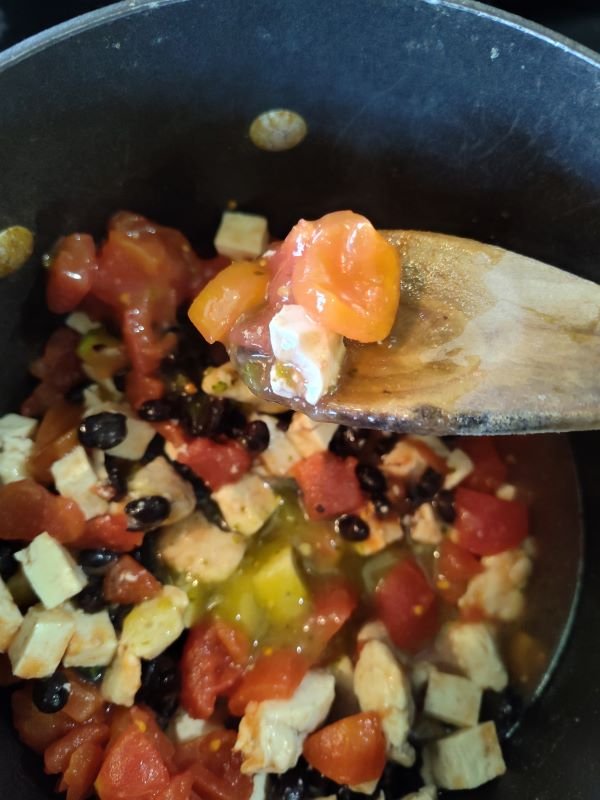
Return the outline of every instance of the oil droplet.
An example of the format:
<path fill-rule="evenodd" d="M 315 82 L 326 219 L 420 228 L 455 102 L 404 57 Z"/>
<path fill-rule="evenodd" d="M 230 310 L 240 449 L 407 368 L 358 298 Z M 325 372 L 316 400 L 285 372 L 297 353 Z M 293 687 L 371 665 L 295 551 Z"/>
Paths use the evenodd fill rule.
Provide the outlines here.
<path fill-rule="evenodd" d="M 303 117 L 296 112 L 285 109 L 274 109 L 262 113 L 255 118 L 250 127 L 249 132 L 250 138 L 255 146 L 266 151 L 277 152 L 291 149 L 299 144 L 305 137 L 307 133 L 307 126 Z"/>

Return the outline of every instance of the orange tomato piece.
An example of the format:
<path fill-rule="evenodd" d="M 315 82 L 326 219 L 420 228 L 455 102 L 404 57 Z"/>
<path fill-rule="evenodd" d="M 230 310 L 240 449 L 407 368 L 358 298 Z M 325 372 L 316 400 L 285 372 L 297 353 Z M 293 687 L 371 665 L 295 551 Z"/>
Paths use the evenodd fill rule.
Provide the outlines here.
<path fill-rule="evenodd" d="M 196 297 L 189 310 L 189 318 L 207 341 L 211 343 L 218 341 L 227 343 L 230 330 L 243 314 L 263 303 L 266 297 L 270 274 L 269 269 L 258 262 L 246 261 L 238 261 L 226 267 L 213 278 Z"/>
<path fill-rule="evenodd" d="M 91 795 L 95 779 L 101 766 L 104 755 L 104 748 L 96 742 L 88 741 L 82 744 L 72 755 L 63 777 L 58 791 L 66 791 L 66 800 L 83 800 Z"/>
<path fill-rule="evenodd" d="M 325 727 L 308 737 L 305 742 L 303 752 L 309 764 L 328 778 L 340 784 L 354 785 L 380 779 L 386 763 L 386 743 L 378 713 L 365 712 L 344 718 Z"/>
<path fill-rule="evenodd" d="M 292 696 L 304 677 L 309 667 L 308 660 L 302 655 L 293 650 L 280 650 L 261 655 L 252 669 L 246 672 L 241 682 L 234 692 L 229 701 L 229 710 L 236 716 L 243 716 L 248 702 L 253 701 L 260 702 L 264 700 L 275 699 L 287 699 Z"/>
<path fill-rule="evenodd" d="M 400 297 L 401 264 L 397 251 L 373 226 L 365 217 L 350 211 L 341 211 L 328 214 L 316 221 L 301 220 L 292 230 L 284 242 L 283 248 L 292 250 L 294 262 L 292 282 L 293 298 L 315 319 L 334 332 L 363 343 L 379 341 L 389 335 L 393 326 Z"/>
<path fill-rule="evenodd" d="M 68 732 L 65 736 L 54 742 L 44 752 L 44 767 L 47 774 L 57 774 L 65 771 L 69 765 L 71 758 L 75 751 L 85 743 L 105 744 L 109 737 L 109 727 L 105 724 L 92 723 L 85 725 L 81 725 Z"/>
<path fill-rule="evenodd" d="M 145 798 L 155 792 L 165 791 L 170 782 L 169 772 L 157 748 L 147 736 L 134 725 L 124 731 L 109 747 L 95 783 L 95 787 L 100 800 L 129 800 L 133 798 Z"/>
<path fill-rule="evenodd" d="M 110 566 L 104 578 L 103 587 L 104 596 L 108 602 L 124 604 L 134 604 L 151 598 L 157 595 L 161 589 L 161 583 L 145 568 L 129 555 L 123 555 L 115 563 Z"/>
<path fill-rule="evenodd" d="M 53 463 L 72 450 L 78 443 L 77 427 L 81 418 L 81 408 L 65 401 L 60 401 L 55 405 L 50 407 L 44 416 L 36 433 L 33 450 L 29 460 L 29 468 L 31 476 L 39 482 L 47 485 L 54 482 L 50 469 Z"/>

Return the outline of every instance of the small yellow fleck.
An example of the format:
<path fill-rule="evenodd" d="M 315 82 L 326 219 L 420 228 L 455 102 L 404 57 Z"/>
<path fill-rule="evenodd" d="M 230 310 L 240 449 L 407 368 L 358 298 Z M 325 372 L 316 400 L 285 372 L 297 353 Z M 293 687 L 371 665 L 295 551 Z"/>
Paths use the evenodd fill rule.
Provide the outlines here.
<path fill-rule="evenodd" d="M 423 615 L 425 610 L 423 605 L 419 604 L 418 604 L 414 606 L 413 607 L 413 612 L 415 616 L 421 616 Z"/>
<path fill-rule="evenodd" d="M 147 731 L 147 727 L 146 723 L 141 720 L 136 720 L 135 723 L 140 732 L 144 733 Z"/>
<path fill-rule="evenodd" d="M 131 297 L 129 293 L 122 293 L 119 297 L 120 302 L 124 305 L 129 305 L 131 301 Z"/>
<path fill-rule="evenodd" d="M 193 394 L 197 393 L 198 390 L 195 384 L 194 384 L 191 380 L 184 385 L 183 390 L 185 393 L 190 395 Z"/>
<path fill-rule="evenodd" d="M 273 647 L 269 646 L 268 646 L 263 649 L 263 654 L 268 656 L 272 654 L 273 652 Z"/>
<path fill-rule="evenodd" d="M 238 208 L 238 201 L 234 199 L 229 199 L 226 204 L 226 208 L 232 211 Z"/>
<path fill-rule="evenodd" d="M 446 578 L 441 578 L 437 580 L 436 584 L 438 588 L 442 590 L 446 590 L 450 588 L 450 583 Z"/>
<path fill-rule="evenodd" d="M 217 753 L 220 749 L 222 744 L 222 740 L 220 739 L 213 739 L 210 743 L 209 747 L 211 751 Z"/>

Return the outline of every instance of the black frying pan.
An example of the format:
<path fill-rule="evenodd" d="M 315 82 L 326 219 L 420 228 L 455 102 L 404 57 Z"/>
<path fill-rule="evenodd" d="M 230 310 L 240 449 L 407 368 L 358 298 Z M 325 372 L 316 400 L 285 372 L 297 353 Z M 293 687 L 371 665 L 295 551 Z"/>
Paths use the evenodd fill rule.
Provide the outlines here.
<path fill-rule="evenodd" d="M 425 0 L 344 0 L 340 2 L 277 0 L 132 0 L 64 25 L 0 55 L 0 226 L 24 223 L 38 232 L 38 257 L 59 233 L 83 228 L 100 234 L 103 221 L 115 208 L 128 207 L 184 229 L 199 246 L 209 240 L 223 205 L 234 197 L 241 208 L 269 214 L 274 233 L 283 233 L 300 214 L 310 217 L 347 205 L 370 216 L 379 226 L 429 228 L 491 241 L 600 281 L 600 61 L 594 54 L 536 27 L 475 4 Z M 509 775 L 471 796 L 484 799 L 597 800 L 600 796 L 600 504 L 600 435 L 573 436 L 581 476 L 588 533 L 587 571 L 579 614 L 561 665 L 543 698 L 531 709 L 507 749 Z M 14 407 L 25 391 L 27 360 L 48 330 L 36 261 L 0 286 L 1 413 Z M 49 795 L 36 759 L 19 747 L 4 710 L 0 723 L 0 799 L 38 800 Z M 308 139 L 296 149 L 276 156 L 255 150 L 245 134 L 255 113 L 282 105 L 302 112 L 310 128 Z"/>

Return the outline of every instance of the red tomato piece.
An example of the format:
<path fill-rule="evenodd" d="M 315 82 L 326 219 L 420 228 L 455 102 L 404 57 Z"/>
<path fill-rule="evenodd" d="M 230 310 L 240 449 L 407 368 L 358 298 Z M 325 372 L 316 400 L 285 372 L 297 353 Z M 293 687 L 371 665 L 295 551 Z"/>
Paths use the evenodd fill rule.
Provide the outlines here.
<path fill-rule="evenodd" d="M 131 798 L 146 798 L 153 793 L 165 790 L 170 782 L 170 776 L 158 750 L 151 740 L 135 726 L 131 726 L 122 733 L 109 747 L 95 783 L 95 787 L 100 800 L 127 800 Z"/>
<path fill-rule="evenodd" d="M 207 438 L 199 437 L 194 439 L 177 454 L 177 460 L 191 468 L 209 487 L 212 491 L 216 491 L 225 484 L 236 482 L 250 469 L 252 462 L 252 456 L 239 442 L 232 440 L 217 442 Z"/>
<path fill-rule="evenodd" d="M 357 592 L 349 585 L 341 581 L 328 582 L 328 584 L 315 590 L 313 594 L 313 609 L 307 623 L 311 642 L 306 649 L 316 661 L 329 642 L 339 631 L 351 616 L 358 604 Z"/>
<path fill-rule="evenodd" d="M 104 749 L 99 743 L 88 741 L 82 744 L 72 755 L 63 776 L 60 787 L 61 792 L 66 789 L 66 800 L 83 800 L 91 794 L 94 782 L 97 776 L 104 757 Z"/>
<path fill-rule="evenodd" d="M 210 733 L 200 738 L 179 746 L 176 757 L 179 769 L 189 769 L 193 777 L 193 788 L 203 800 L 249 800 L 253 784 L 251 777 L 241 773 L 242 755 L 233 750 L 237 735 L 235 731 L 222 729 Z"/>
<path fill-rule="evenodd" d="M 355 785 L 365 782 L 378 780 L 381 776 L 386 763 L 386 743 L 379 716 L 371 712 L 363 712 L 337 721 L 315 732 L 306 739 L 303 750 L 305 758 L 312 767 L 328 778 L 340 784 Z"/>
<path fill-rule="evenodd" d="M 181 701 L 184 708 L 192 717 L 206 719 L 212 715 L 217 697 L 229 694 L 239 681 L 248 658 L 249 644 L 245 635 L 240 629 L 218 620 L 213 622 L 202 622 L 191 629 L 185 644 L 181 661 Z"/>
<path fill-rule="evenodd" d="M 76 351 L 81 337 L 74 331 L 64 326 L 54 331 L 47 342 L 42 357 L 33 362 L 30 368 L 31 373 L 41 381 L 29 397 L 21 404 L 21 413 L 27 416 L 40 416 L 53 405 L 63 399 L 68 391 L 86 379 L 81 362 Z"/>
<path fill-rule="evenodd" d="M 189 770 L 172 777 L 169 786 L 162 792 L 152 795 L 151 800 L 190 800 L 191 796 L 193 781 L 193 773 Z"/>
<path fill-rule="evenodd" d="M 127 528 L 127 518 L 125 514 L 107 514 L 89 519 L 85 524 L 85 531 L 76 544 L 78 548 L 106 548 L 118 552 L 128 552 L 141 545 L 143 538 L 143 533 L 130 531 Z"/>
<path fill-rule="evenodd" d="M 384 623 L 393 642 L 400 648 L 412 653 L 417 652 L 434 636 L 438 625 L 438 611 L 437 598 L 424 573 L 414 560 L 409 558 L 397 563 L 379 583 L 376 590 L 375 601 L 380 618 Z"/>
<path fill-rule="evenodd" d="M 500 456 L 492 437 L 465 437 L 459 441 L 459 446 L 470 458 L 474 465 L 474 470 L 463 482 L 464 486 L 477 491 L 494 493 L 502 484 L 506 483 L 508 472 L 507 466 Z"/>
<path fill-rule="evenodd" d="M 12 694 L 11 699 L 13 722 L 20 739 L 29 747 L 39 753 L 43 753 L 49 745 L 69 732 L 76 724 L 63 710 L 52 714 L 45 714 L 37 709 L 32 700 L 32 687 L 28 684 L 23 688 L 15 690 Z"/>
<path fill-rule="evenodd" d="M 98 268 L 95 244 L 92 237 L 86 234 L 76 233 L 63 238 L 60 242 L 50 268 L 47 286 L 47 299 L 48 307 L 53 313 L 62 314 L 67 313 L 75 309 L 92 289 L 94 275 Z"/>
<path fill-rule="evenodd" d="M 229 708 L 232 714 L 240 717 L 244 714 L 247 704 L 251 701 L 259 702 L 270 699 L 287 699 L 291 697 L 308 671 L 309 663 L 306 657 L 293 650 L 277 650 L 271 653 L 261 655 L 257 660 L 254 666 L 245 673 L 240 683 L 234 691 L 229 700 Z"/>
<path fill-rule="evenodd" d="M 124 604 L 135 604 L 153 597 L 159 593 L 162 587 L 161 583 L 145 568 L 130 556 L 124 555 L 109 567 L 105 575 L 103 583 L 103 594 L 108 602 Z"/>
<path fill-rule="evenodd" d="M 62 543 L 69 543 L 80 537 L 85 527 L 85 519 L 77 504 L 73 501 L 53 494 L 31 479 L 23 479 L 0 487 L 0 539 L 21 539 L 29 541 L 45 531 Z"/>
<path fill-rule="evenodd" d="M 316 453 L 300 461 L 292 468 L 291 473 L 298 483 L 301 491 L 306 512 L 311 519 L 325 519 L 337 517 L 341 514 L 354 512 L 365 503 L 355 471 L 357 460 L 352 457 L 342 459 L 327 451 Z"/>
<path fill-rule="evenodd" d="M 68 732 L 65 736 L 54 742 L 44 752 L 44 767 L 47 774 L 57 774 L 66 771 L 73 754 L 85 742 L 100 744 L 105 744 L 109 737 L 109 727 L 105 724 L 92 723 L 85 725 L 81 725 Z"/>
<path fill-rule="evenodd" d="M 435 584 L 439 593 L 447 602 L 455 604 L 464 593 L 471 578 L 483 570 L 478 559 L 467 550 L 457 545 L 449 539 L 445 539 L 438 548 L 438 556 L 435 562 Z"/>
<path fill-rule="evenodd" d="M 138 372 L 130 371 L 127 375 L 125 392 L 128 400 L 134 409 L 138 409 L 145 401 L 159 399 L 164 395 L 165 390 L 165 386 L 162 380 L 151 376 L 144 375 Z"/>
<path fill-rule="evenodd" d="M 456 491 L 455 507 L 456 511 L 456 528 L 458 532 L 457 544 L 471 552 L 481 556 L 492 555 L 517 547 L 528 535 L 528 510 L 526 505 L 519 501 L 502 500 L 492 495 L 460 487 Z"/>

